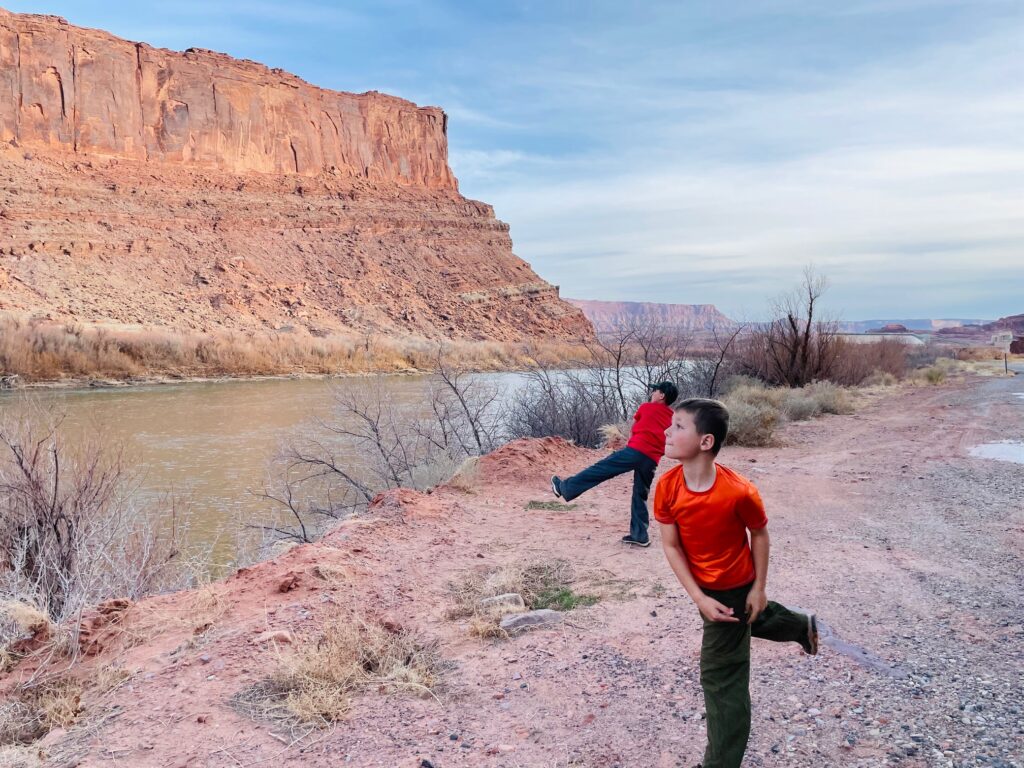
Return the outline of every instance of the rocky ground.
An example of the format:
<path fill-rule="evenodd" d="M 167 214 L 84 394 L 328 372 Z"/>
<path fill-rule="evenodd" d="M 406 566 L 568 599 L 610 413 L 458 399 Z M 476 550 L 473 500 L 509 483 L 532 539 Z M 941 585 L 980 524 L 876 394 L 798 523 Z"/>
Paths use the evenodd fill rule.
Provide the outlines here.
<path fill-rule="evenodd" d="M 581 498 L 571 511 L 526 509 L 531 500 L 550 500 L 547 476 L 580 468 L 600 455 L 555 440 L 515 442 L 483 460 L 474 490 L 397 491 L 384 496 L 366 518 L 345 523 L 319 544 L 300 547 L 201 591 L 154 598 L 127 608 L 118 624 L 95 627 L 95 651 L 82 670 L 121 669 L 126 679 L 103 696 L 87 702 L 82 724 L 46 736 L 38 750 L 44 765 L 115 766 L 498 766 L 691 767 L 700 759 L 704 734 L 697 662 L 701 622 L 656 545 L 646 550 L 626 549 L 618 542 L 628 519 L 629 482 L 622 477 Z M 725 450 L 721 460 L 757 481 L 768 506 L 773 549 L 768 595 L 790 606 L 816 610 L 833 632 L 816 658 L 792 648 L 754 641 L 752 683 L 754 721 L 747 766 L 1024 766 L 1022 545 L 1024 541 L 1024 467 L 969 457 L 968 448 L 982 442 L 1024 437 L 1024 379 L 1017 377 L 897 390 L 850 415 L 788 425 L 777 448 Z M 347 720 L 313 733 L 242 715 L 230 701 L 315 634 L 325 615 L 358 607 L 437 642 L 448 667 L 435 698 L 370 692 L 356 698 Z M 464 621 L 446 618 L 452 580 L 506 564 L 569 559 L 579 576 L 578 589 L 603 595 L 597 605 L 572 611 L 560 626 L 507 639 L 477 639 Z M 294 643 L 263 642 L 277 631 L 288 631 Z"/>

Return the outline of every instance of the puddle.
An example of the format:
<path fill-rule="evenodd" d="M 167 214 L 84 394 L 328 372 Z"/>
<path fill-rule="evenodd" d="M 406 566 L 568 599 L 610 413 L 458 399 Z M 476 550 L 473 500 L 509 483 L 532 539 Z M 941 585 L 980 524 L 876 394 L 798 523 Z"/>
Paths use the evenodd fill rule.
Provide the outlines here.
<path fill-rule="evenodd" d="M 1004 441 L 973 446 L 970 450 L 970 455 L 979 458 L 998 460 L 1024 464 L 1024 442 L 1016 441 Z"/>
<path fill-rule="evenodd" d="M 896 679 L 906 679 L 909 675 L 909 671 L 898 665 L 890 663 L 861 647 L 838 638 L 827 624 L 818 619 L 819 643 L 828 647 L 840 654 L 850 658 L 858 664 L 874 672 Z"/>

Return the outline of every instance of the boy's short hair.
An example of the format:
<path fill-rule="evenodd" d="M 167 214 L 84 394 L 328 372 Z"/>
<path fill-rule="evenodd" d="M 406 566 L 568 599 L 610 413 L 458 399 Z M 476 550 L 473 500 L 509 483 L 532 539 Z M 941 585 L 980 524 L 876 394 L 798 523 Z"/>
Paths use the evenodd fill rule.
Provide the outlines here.
<path fill-rule="evenodd" d="M 729 415 L 727 408 L 723 403 L 717 400 L 705 398 L 687 398 L 675 405 L 674 410 L 689 413 L 693 418 L 696 429 L 699 435 L 710 434 L 715 438 L 711 454 L 717 455 L 724 444 L 728 435 Z"/>
<path fill-rule="evenodd" d="M 651 391 L 661 391 L 665 396 L 665 405 L 669 406 L 673 404 L 678 396 L 678 388 L 671 382 L 667 381 L 659 382 L 650 386 Z"/>

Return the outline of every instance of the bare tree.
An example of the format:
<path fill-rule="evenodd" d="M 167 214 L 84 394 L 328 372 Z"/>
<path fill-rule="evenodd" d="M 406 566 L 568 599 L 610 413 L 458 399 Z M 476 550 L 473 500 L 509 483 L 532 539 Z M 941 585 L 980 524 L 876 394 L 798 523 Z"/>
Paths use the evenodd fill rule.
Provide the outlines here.
<path fill-rule="evenodd" d="M 724 381 L 736 368 L 735 354 L 738 341 L 747 329 L 744 323 L 722 329 L 716 327 L 712 328 L 710 342 L 705 349 L 693 355 L 687 366 L 678 379 L 681 397 L 719 397 Z"/>
<path fill-rule="evenodd" d="M 742 356 L 744 371 L 770 383 L 792 387 L 801 387 L 816 380 L 828 378 L 836 359 L 838 346 L 836 342 L 838 326 L 834 320 L 822 319 L 820 301 L 827 288 L 827 278 L 816 273 L 812 266 L 804 270 L 802 282 L 798 289 L 777 299 L 772 306 L 772 318 L 761 327 L 753 330 L 746 340 L 747 344 Z"/>
<path fill-rule="evenodd" d="M 180 541 L 186 527 L 182 512 L 172 503 L 168 511 L 142 506 L 137 502 L 135 482 L 119 446 L 107 446 L 99 435 L 73 445 L 64 438 L 60 417 L 32 408 L 29 416 L 0 423 L 0 598 L 31 603 L 77 638 L 77 622 L 69 621 L 88 606 L 112 597 L 136 598 L 180 583 Z"/>

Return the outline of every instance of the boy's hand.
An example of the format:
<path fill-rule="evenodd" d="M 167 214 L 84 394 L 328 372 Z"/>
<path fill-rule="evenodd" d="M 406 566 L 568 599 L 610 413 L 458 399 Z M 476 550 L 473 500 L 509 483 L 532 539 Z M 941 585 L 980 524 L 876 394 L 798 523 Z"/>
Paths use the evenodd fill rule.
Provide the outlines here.
<path fill-rule="evenodd" d="M 755 583 L 752 587 L 746 598 L 746 609 L 749 617 L 748 623 L 753 624 L 760 614 L 765 609 L 767 602 L 766 590 Z"/>
<path fill-rule="evenodd" d="M 735 617 L 733 609 L 722 604 L 709 596 L 704 595 L 697 605 L 699 612 L 711 621 L 718 622 L 739 622 L 739 618 Z"/>

